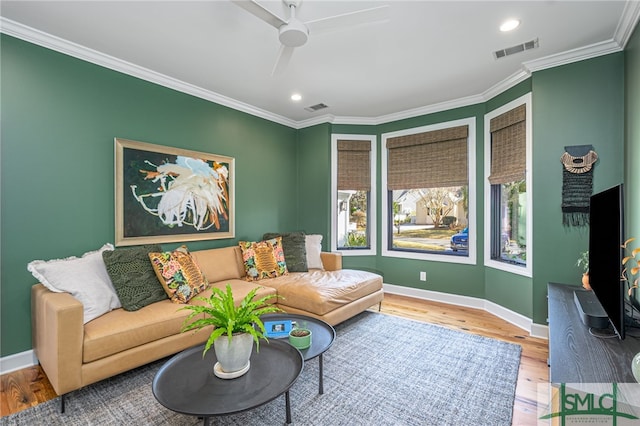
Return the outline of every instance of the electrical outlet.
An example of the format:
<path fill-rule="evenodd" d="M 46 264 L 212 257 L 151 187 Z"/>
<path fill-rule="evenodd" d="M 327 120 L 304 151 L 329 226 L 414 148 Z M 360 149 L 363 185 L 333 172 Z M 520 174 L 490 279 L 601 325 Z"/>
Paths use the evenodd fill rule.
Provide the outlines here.
<path fill-rule="evenodd" d="M 426 281 L 426 273 L 425 271 L 421 271 L 420 274 L 420 278 L 419 276 L 420 281 Z"/>

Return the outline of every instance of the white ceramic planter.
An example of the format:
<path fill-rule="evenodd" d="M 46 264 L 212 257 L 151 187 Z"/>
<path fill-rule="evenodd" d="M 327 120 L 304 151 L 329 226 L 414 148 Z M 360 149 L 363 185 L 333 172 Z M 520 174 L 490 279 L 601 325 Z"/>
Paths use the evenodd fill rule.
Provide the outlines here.
<path fill-rule="evenodd" d="M 636 381 L 640 383 L 640 353 L 637 353 L 633 359 L 632 362 L 631 369 L 632 367 L 632 372 L 636 380 Z"/>
<path fill-rule="evenodd" d="M 242 374 L 248 371 L 249 361 L 252 352 L 253 344 L 253 339 L 251 335 L 246 333 L 242 333 L 233 335 L 230 343 L 227 335 L 220 336 L 214 342 L 214 348 L 220 368 L 227 376 L 240 371 L 245 370 Z M 223 377 L 226 378 L 234 378 L 232 377 Z"/>

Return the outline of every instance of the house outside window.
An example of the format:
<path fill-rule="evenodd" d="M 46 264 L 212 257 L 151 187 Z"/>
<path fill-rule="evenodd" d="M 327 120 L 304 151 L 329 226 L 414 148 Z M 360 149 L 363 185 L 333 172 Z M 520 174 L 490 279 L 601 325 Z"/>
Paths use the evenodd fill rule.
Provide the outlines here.
<path fill-rule="evenodd" d="M 361 135 L 333 134 L 332 139 L 332 218 L 331 225 L 332 229 L 331 250 L 341 252 L 345 255 L 372 255 L 376 253 L 376 193 L 375 178 L 376 154 L 377 148 L 375 135 Z"/>
<path fill-rule="evenodd" d="M 485 265 L 526 276 L 531 276 L 532 266 L 532 227 L 530 220 L 532 207 L 531 198 L 531 142 L 532 138 L 531 125 L 531 95 L 528 94 L 512 102 L 485 115 L 485 207 Z"/>
<path fill-rule="evenodd" d="M 382 210 L 383 217 L 382 252 L 383 256 L 444 261 L 458 263 L 475 263 L 475 241 L 476 230 L 471 225 L 475 219 L 475 118 L 459 120 L 389 133 L 382 134 L 382 180 L 384 193 Z"/>

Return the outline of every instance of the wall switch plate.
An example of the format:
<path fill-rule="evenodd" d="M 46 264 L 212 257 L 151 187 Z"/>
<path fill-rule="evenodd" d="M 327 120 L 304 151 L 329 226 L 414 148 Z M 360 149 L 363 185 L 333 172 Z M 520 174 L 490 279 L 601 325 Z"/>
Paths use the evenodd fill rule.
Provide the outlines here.
<path fill-rule="evenodd" d="M 426 281 L 426 273 L 425 271 L 421 271 L 420 274 L 420 278 L 419 276 L 420 281 Z"/>

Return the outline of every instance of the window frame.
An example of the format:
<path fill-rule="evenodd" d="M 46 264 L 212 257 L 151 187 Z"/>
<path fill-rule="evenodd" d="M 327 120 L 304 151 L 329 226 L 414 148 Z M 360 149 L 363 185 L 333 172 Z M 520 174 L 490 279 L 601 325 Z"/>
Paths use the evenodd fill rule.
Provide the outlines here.
<path fill-rule="evenodd" d="M 532 124 L 532 96 L 530 92 L 484 115 L 484 236 L 484 265 L 491 268 L 532 278 L 533 264 L 533 224 L 531 219 L 533 209 L 532 160 L 532 145 L 533 141 Z M 495 201 L 492 196 L 492 186 L 488 179 L 491 171 L 491 141 L 490 120 L 496 117 L 522 105 L 526 104 L 525 145 L 525 151 L 526 159 L 525 164 L 526 200 L 527 204 L 526 209 L 527 226 L 526 235 L 527 240 L 526 253 L 526 266 L 491 258 L 491 238 L 493 233 L 497 232 L 499 242 L 500 229 L 494 232 L 493 228 L 496 224 L 492 223 L 493 205 Z"/>
<path fill-rule="evenodd" d="M 389 257 L 466 264 L 476 264 L 477 250 L 477 226 L 470 226 L 477 222 L 476 209 L 476 117 L 471 117 L 386 133 L 381 134 L 381 191 L 385 194 L 381 197 L 382 205 L 382 233 L 381 237 L 382 243 L 381 255 L 385 257 Z M 455 254 L 444 254 L 408 251 L 404 250 L 394 250 L 389 248 L 390 236 L 394 226 L 389 226 L 389 196 L 387 183 L 388 150 L 386 146 L 387 139 L 396 137 L 445 129 L 468 125 L 467 153 L 468 167 L 468 187 L 469 205 L 468 209 L 469 243 L 468 257 Z"/>
<path fill-rule="evenodd" d="M 330 241 L 331 251 L 340 253 L 344 256 L 356 256 L 377 255 L 377 196 L 376 176 L 377 153 L 377 135 L 351 134 L 331 134 L 331 236 Z M 338 178 L 338 140 L 347 140 L 368 141 L 371 143 L 370 160 L 370 178 L 371 180 L 368 204 L 370 209 L 367 213 L 367 229 L 369 236 L 369 248 L 358 249 L 360 248 L 343 249 L 337 247 L 337 222 L 338 204 L 337 200 L 338 196 L 337 184 Z"/>

